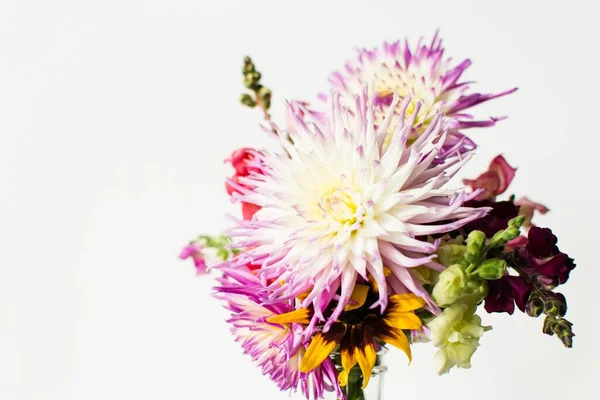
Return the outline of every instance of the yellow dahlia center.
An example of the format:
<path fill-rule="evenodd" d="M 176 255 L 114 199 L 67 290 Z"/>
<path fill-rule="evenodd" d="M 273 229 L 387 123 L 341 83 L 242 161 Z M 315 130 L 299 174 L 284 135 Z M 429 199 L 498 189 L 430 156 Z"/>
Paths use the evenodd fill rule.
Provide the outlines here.
<path fill-rule="evenodd" d="M 335 189 L 326 193 L 321 199 L 319 203 L 321 209 L 324 217 L 328 216 L 334 220 L 343 224 L 348 222 L 352 224 L 356 221 L 356 214 L 357 206 L 348 192 L 341 189 Z"/>
<path fill-rule="evenodd" d="M 407 118 L 412 115 L 415 111 L 415 108 L 417 103 L 413 97 L 409 103 L 405 113 L 405 118 Z"/>

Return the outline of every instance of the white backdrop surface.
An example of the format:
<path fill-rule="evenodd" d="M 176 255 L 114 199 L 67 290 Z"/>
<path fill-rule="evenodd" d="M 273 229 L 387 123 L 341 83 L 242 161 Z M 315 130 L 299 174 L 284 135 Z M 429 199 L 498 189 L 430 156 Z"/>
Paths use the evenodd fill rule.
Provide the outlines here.
<path fill-rule="evenodd" d="M 274 118 L 283 120 L 283 98 L 313 100 L 317 92 L 327 90 L 327 75 L 354 55 L 355 46 L 375 46 L 387 39 L 429 37 L 440 27 L 449 54 L 457 61 L 469 56 L 475 62 L 464 78 L 477 81 L 474 89 L 488 93 L 519 86 L 518 93 L 477 107 L 476 116 L 510 115 L 494 128 L 471 132 L 481 148 L 462 176 L 476 177 L 498 152 L 520 169 L 510 191 L 546 203 L 553 211 L 536 221 L 555 230 L 561 248 L 576 259 L 578 266 L 562 292 L 569 298 L 569 319 L 575 323 L 575 347 L 567 351 L 556 338 L 541 334 L 541 321 L 522 315 L 482 315 L 495 329 L 485 334 L 468 370 L 457 370 L 438 378 L 430 367 L 434 349 L 427 345 L 415 345 L 412 366 L 398 350 L 390 352 L 385 399 L 597 399 L 598 359 L 598 264 L 593 254 L 598 226 L 598 105 L 600 58 L 597 51 L 598 31 L 594 1 L 520 1 L 299 1 L 19 1 L 1 0 L 0 13 L 0 399 L 38 400 L 62 399 L 286 399 L 254 366 L 228 334 L 224 311 L 210 295 L 211 279 L 194 275 L 193 266 L 176 259 L 181 246 L 198 233 L 218 233 L 227 226 L 222 214 L 234 210 L 223 189 L 223 178 L 232 172 L 222 161 L 235 147 L 266 145 L 267 137 L 258 127 L 260 113 L 238 106 L 242 56 L 251 54 L 274 93 Z"/>

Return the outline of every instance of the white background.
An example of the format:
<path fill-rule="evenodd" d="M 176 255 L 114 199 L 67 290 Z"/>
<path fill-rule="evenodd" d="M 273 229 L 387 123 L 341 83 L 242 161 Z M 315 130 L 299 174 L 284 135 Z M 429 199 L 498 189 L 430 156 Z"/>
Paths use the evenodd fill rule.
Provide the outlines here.
<path fill-rule="evenodd" d="M 495 329 L 484 336 L 471 368 L 438 378 L 431 369 L 432 348 L 428 345 L 415 346 L 412 366 L 399 351 L 390 352 L 386 399 L 597 399 L 598 359 L 598 262 L 593 253 L 598 236 L 598 78 L 599 70 L 597 14 L 592 1 L 384 1 L 165 1 L 93 0 L 0 1 L 0 399 L 280 399 L 286 397 L 254 367 L 229 334 L 220 305 L 210 295 L 211 279 L 194 275 L 193 265 L 176 259 L 181 246 L 199 233 L 217 233 L 227 226 L 222 214 L 234 210 L 223 189 L 223 178 L 232 172 L 222 161 L 235 147 L 266 145 L 266 135 L 258 129 L 259 112 L 239 107 L 242 56 L 252 54 L 274 96 L 274 117 L 283 120 L 283 98 L 314 100 L 316 92 L 327 91 L 326 76 L 353 55 L 355 46 L 376 46 L 384 40 L 432 35 L 439 26 L 449 53 L 456 61 L 469 56 L 475 61 L 464 78 L 478 81 L 473 89 L 493 93 L 518 85 L 518 93 L 476 108 L 476 116 L 510 115 L 495 128 L 470 132 L 482 147 L 462 175 L 475 178 L 498 152 L 520 169 L 510 191 L 546 203 L 553 211 L 536 221 L 555 230 L 561 248 L 576 259 L 578 266 L 562 291 L 567 295 L 576 334 L 574 349 L 564 349 L 557 339 L 541 334 L 542 322 L 523 315 L 483 315 Z"/>

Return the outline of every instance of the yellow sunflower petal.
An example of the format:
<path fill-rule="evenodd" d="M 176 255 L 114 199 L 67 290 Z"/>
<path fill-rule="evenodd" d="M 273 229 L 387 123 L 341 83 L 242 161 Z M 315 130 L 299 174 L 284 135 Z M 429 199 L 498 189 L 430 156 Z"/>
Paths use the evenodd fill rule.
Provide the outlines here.
<path fill-rule="evenodd" d="M 364 347 L 365 348 L 355 350 L 355 356 L 361 369 L 363 377 L 363 383 L 362 388 L 365 389 L 368 383 L 374 366 L 376 361 L 376 351 L 374 346 L 371 342 Z"/>
<path fill-rule="evenodd" d="M 267 322 L 272 323 L 280 324 L 295 323 L 308 324 L 310 321 L 310 310 L 307 308 L 304 308 L 296 310 L 284 314 L 274 315 L 266 319 Z"/>
<path fill-rule="evenodd" d="M 347 386 L 348 376 L 351 370 L 357 362 L 356 358 L 355 358 L 352 350 L 341 350 L 341 356 L 343 371 L 339 373 L 338 379 L 340 386 Z"/>
<path fill-rule="evenodd" d="M 422 326 L 422 322 L 418 316 L 411 312 L 394 312 L 390 313 L 385 313 L 384 318 L 386 323 L 397 330 L 419 330 Z"/>
<path fill-rule="evenodd" d="M 394 311 L 401 312 L 413 311 L 424 306 L 425 302 L 422 298 L 415 295 L 411 293 L 405 294 L 396 294 L 389 297 L 391 305 Z"/>
<path fill-rule="evenodd" d="M 409 341 L 405 334 L 401 331 L 395 331 L 393 336 L 389 336 L 385 335 L 380 336 L 380 339 L 396 347 L 405 352 L 409 360 L 409 364 L 412 360 L 412 355 Z"/>
<path fill-rule="evenodd" d="M 363 306 L 366 300 L 369 290 L 369 286 L 360 284 L 356 284 L 354 288 L 349 301 L 344 310 L 349 311 L 359 308 Z"/>
<path fill-rule="evenodd" d="M 319 332 L 314 337 L 306 351 L 300 365 L 300 372 L 306 373 L 318 367 L 328 356 L 332 352 L 336 345 L 336 341 L 327 341 L 323 338 L 323 334 Z"/>

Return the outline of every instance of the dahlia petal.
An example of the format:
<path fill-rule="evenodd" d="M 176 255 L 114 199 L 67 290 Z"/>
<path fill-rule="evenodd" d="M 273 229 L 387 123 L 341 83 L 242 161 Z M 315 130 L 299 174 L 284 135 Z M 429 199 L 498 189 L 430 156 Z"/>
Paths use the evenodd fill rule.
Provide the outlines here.
<path fill-rule="evenodd" d="M 435 254 L 424 257 L 416 258 L 412 258 L 408 257 L 389 243 L 383 241 L 379 243 L 379 248 L 383 257 L 389 262 L 402 267 L 411 268 L 426 264 L 436 257 Z"/>
<path fill-rule="evenodd" d="M 410 291 L 423 299 L 426 303 L 428 308 L 432 313 L 437 314 L 441 311 L 440 309 L 430 295 L 424 288 L 421 283 L 418 282 L 406 268 L 390 265 L 389 267 L 392 271 L 398 280 L 406 286 Z"/>
<path fill-rule="evenodd" d="M 233 247 L 242 251 L 243 256 L 227 265 L 235 269 L 243 260 L 260 265 L 257 278 L 264 287 L 260 295 L 266 303 L 273 304 L 301 297 L 301 306 L 315 309 L 308 326 L 313 329 L 318 321 L 324 320 L 323 332 L 328 332 L 348 304 L 359 277 L 377 282 L 380 298 L 373 306 L 386 309 L 389 289 L 411 291 L 425 299 L 430 310 L 438 311 L 431 298 L 406 268 L 422 265 L 440 268 L 433 260 L 438 243 L 416 237 L 456 229 L 486 211 L 461 205 L 468 196 L 461 192 L 442 187 L 465 162 L 462 146 L 467 141 L 448 132 L 450 122 L 440 115 L 433 115 L 417 139 L 413 140 L 413 125 L 422 124 L 419 104 L 422 100 L 403 94 L 403 116 L 389 111 L 389 107 L 397 108 L 398 99 L 380 99 L 365 87 L 352 102 L 356 110 L 349 110 L 338 93 L 328 95 L 328 112 L 321 118 L 310 117 L 301 103 L 288 103 L 294 119 L 293 145 L 285 132 L 277 132 L 277 138 L 284 148 L 283 153 L 261 152 L 260 159 L 264 174 L 251 174 L 239 181 L 253 190 L 234 193 L 239 201 L 261 207 L 249 221 L 234 220 L 235 226 L 230 232 Z M 388 130 L 376 116 L 382 106 L 391 122 Z M 392 275 L 386 279 L 382 257 L 391 264 Z M 378 55 L 364 53 L 365 60 Z M 436 55 L 431 62 L 440 62 L 440 55 Z M 333 312 L 325 318 L 324 309 Z M 338 304 L 330 305 L 334 297 Z"/>

